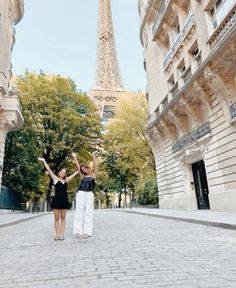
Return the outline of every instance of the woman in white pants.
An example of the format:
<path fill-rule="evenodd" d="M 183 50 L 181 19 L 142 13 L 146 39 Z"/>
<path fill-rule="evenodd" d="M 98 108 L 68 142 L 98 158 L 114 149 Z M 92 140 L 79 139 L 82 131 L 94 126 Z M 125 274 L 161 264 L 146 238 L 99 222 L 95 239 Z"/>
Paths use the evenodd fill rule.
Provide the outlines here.
<path fill-rule="evenodd" d="M 82 164 L 80 165 L 78 161 L 75 153 L 71 153 L 74 160 L 79 174 L 81 179 L 76 196 L 76 207 L 74 217 L 73 234 L 78 236 L 80 238 L 84 238 L 91 237 L 93 232 L 93 220 L 94 198 L 94 193 L 96 173 L 96 161 L 94 152 L 93 154 L 93 166 L 92 170 L 89 166 Z"/>

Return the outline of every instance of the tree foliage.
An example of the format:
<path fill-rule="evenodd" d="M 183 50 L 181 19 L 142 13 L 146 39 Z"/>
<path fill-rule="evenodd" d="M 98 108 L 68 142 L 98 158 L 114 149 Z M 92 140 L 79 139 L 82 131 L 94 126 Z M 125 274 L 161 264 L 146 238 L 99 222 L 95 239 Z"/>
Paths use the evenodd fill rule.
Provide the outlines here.
<path fill-rule="evenodd" d="M 139 195 L 138 200 L 139 204 L 143 205 L 147 205 L 151 204 L 158 205 L 157 189 L 157 185 L 156 180 L 154 177 L 149 177 L 144 179 L 137 185 L 136 186 L 136 190 L 138 197 Z"/>
<path fill-rule="evenodd" d="M 147 118 L 147 103 L 144 95 L 139 93 L 125 93 L 118 101 L 115 112 L 115 116 L 106 127 L 104 155 L 104 160 L 101 169 L 105 170 L 113 180 L 113 188 L 119 191 L 126 190 L 127 187 L 131 192 L 132 190 L 139 200 L 141 191 L 135 187 L 141 183 L 145 182 L 147 178 L 152 178 L 156 182 L 155 160 L 147 139 L 145 131 Z M 153 198 L 153 203 L 156 202 Z"/>
<path fill-rule="evenodd" d="M 86 161 L 90 159 L 90 152 L 94 150 L 99 145 L 98 140 L 100 137 L 100 122 L 94 106 L 86 95 L 76 91 L 76 87 L 74 83 L 71 79 L 55 75 L 50 75 L 42 73 L 39 74 L 26 72 L 23 76 L 18 77 L 16 82 L 20 91 L 20 98 L 23 109 L 23 114 L 25 121 L 24 126 L 21 130 L 9 133 L 6 142 L 4 173 L 4 184 L 13 189 L 26 193 L 30 191 L 41 192 L 42 180 L 42 174 L 40 174 L 40 165 L 37 161 L 37 156 L 43 156 L 56 173 L 63 167 L 71 167 L 70 158 L 71 151 L 79 152 L 81 160 Z M 49 185 L 48 195 L 49 194 L 51 185 Z"/>

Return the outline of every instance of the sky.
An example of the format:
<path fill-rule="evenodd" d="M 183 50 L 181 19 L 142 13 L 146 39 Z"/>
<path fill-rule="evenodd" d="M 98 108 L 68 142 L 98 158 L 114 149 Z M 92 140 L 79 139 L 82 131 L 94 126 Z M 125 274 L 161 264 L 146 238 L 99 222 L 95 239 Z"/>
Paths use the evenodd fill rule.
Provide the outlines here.
<path fill-rule="evenodd" d="M 98 0 L 24 0 L 25 6 L 25 15 L 21 22 L 16 25 L 16 43 L 14 47 L 12 58 L 13 72 L 16 75 L 23 74 L 26 69 L 37 72 L 42 70 L 46 73 L 54 73 L 59 75 L 71 77 L 75 82 L 78 89 L 87 92 L 93 85 L 95 81 L 96 51 L 96 41 L 98 14 Z M 143 66 L 143 50 L 139 39 L 140 20 L 138 12 L 138 0 L 112 0 L 113 23 L 114 27 L 118 58 L 120 66 L 121 74 L 125 89 L 133 91 L 145 90 L 146 82 L 145 72 Z"/>

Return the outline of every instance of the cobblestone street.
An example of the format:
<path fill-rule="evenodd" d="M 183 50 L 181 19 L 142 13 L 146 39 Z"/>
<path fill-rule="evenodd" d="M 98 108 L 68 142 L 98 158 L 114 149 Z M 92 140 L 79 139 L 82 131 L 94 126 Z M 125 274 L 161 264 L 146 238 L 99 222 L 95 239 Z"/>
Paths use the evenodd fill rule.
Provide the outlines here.
<path fill-rule="evenodd" d="M 68 213 L 65 241 L 53 241 L 53 215 L 51 214 L 36 218 L 25 222 L 0 229 L 0 288 L 15 287 L 93 287 L 97 288 L 114 287 L 137 287 L 204 288 L 231 288 L 236 287 L 236 231 L 164 219 L 141 215 L 126 213 L 122 211 L 107 211 L 95 211 L 94 224 L 94 236 L 89 239 L 78 239 L 72 236 L 72 229 L 73 213 Z"/>

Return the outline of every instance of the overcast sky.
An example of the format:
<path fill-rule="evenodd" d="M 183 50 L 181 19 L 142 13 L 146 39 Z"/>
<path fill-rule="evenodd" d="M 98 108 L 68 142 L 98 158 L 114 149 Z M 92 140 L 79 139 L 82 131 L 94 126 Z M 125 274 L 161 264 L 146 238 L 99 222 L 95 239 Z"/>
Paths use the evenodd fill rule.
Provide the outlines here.
<path fill-rule="evenodd" d="M 16 43 L 14 47 L 12 61 L 14 74 L 21 74 L 26 70 L 39 72 L 41 69 L 42 71 L 71 77 L 76 83 L 78 88 L 87 92 L 94 85 L 96 56 L 96 40 L 97 26 L 98 0 L 24 0 L 25 4 L 25 14 L 23 19 L 16 27 Z M 144 90 L 146 85 L 146 78 L 143 66 L 143 52 L 139 37 L 139 31 L 140 21 L 138 13 L 138 0 L 112 0 L 113 19 L 118 57 L 123 81 L 126 89 L 137 91 L 138 90 Z"/>

